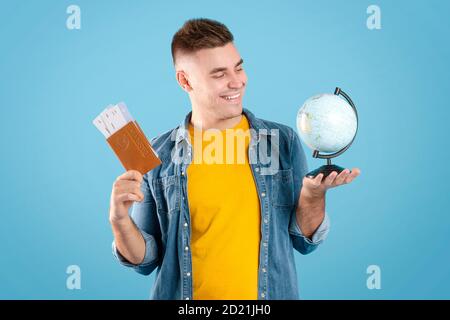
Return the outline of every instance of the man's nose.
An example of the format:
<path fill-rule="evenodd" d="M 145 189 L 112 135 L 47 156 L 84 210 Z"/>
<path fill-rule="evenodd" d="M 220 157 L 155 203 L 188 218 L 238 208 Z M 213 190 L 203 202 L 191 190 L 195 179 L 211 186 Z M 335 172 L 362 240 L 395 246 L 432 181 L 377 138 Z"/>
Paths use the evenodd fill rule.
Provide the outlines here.
<path fill-rule="evenodd" d="M 245 81 L 242 79 L 237 75 L 233 75 L 233 76 L 230 80 L 228 84 L 229 88 L 234 89 L 240 89 L 245 86 Z"/>

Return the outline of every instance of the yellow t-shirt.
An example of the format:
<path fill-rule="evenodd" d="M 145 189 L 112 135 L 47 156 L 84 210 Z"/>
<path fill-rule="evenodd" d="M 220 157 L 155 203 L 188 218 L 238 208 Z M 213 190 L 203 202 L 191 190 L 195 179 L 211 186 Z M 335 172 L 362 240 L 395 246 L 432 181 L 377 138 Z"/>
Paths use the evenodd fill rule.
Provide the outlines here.
<path fill-rule="evenodd" d="M 193 160 L 187 170 L 188 199 L 191 218 L 191 241 L 193 293 L 193 299 L 257 299 L 260 234 L 260 206 L 257 191 L 248 158 L 248 148 L 250 137 L 248 120 L 242 114 L 242 119 L 233 129 L 200 131 L 191 125 L 189 129 L 193 148 Z"/>

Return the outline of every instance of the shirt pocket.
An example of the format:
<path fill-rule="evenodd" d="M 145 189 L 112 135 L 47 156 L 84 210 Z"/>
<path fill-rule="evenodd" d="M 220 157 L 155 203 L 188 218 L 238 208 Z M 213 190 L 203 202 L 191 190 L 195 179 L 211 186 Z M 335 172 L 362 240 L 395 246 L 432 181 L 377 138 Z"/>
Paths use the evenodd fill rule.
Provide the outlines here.
<path fill-rule="evenodd" d="M 293 169 L 287 169 L 285 170 L 278 170 L 272 177 L 272 202 L 274 207 L 291 209 L 295 203 L 294 195 L 293 176 Z"/>
<path fill-rule="evenodd" d="M 180 210 L 181 202 L 180 198 L 181 198 L 180 175 L 172 175 L 170 176 L 162 177 L 154 180 L 154 185 L 156 205 L 157 209 L 159 213 L 165 213 L 170 214 L 176 211 Z"/>

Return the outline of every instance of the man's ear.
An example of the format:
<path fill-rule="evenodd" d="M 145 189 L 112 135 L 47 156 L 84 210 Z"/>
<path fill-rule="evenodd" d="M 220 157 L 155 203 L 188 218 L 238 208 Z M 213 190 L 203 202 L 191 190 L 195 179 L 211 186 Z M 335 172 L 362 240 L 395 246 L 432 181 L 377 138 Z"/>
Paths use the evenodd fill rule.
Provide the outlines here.
<path fill-rule="evenodd" d="M 176 72 L 176 77 L 177 81 L 182 89 L 187 92 L 190 93 L 188 92 L 192 91 L 192 88 L 189 81 L 187 74 L 183 70 L 179 70 L 177 71 Z"/>

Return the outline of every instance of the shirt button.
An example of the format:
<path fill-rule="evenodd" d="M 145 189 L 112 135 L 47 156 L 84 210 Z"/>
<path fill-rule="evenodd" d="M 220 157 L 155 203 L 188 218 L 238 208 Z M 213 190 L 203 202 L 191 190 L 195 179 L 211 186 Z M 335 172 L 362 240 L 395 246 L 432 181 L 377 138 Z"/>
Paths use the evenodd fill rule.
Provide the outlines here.
<path fill-rule="evenodd" d="M 266 269 L 264 268 L 262 268 L 262 272 L 265 273 L 266 271 Z"/>
<path fill-rule="evenodd" d="M 188 251 L 189 249 L 187 245 L 185 248 L 185 251 Z"/>
<path fill-rule="evenodd" d="M 265 197 L 266 193 L 264 192 L 262 192 L 261 195 L 263 197 Z"/>
<path fill-rule="evenodd" d="M 268 220 L 266 219 L 264 219 L 264 223 L 267 224 L 268 222 Z"/>
<path fill-rule="evenodd" d="M 184 226 L 185 227 L 189 226 L 188 225 L 185 221 Z"/>
<path fill-rule="evenodd" d="M 187 271 L 186 276 L 190 277 L 191 273 L 189 271 L 188 273 Z"/>
<path fill-rule="evenodd" d="M 263 293 L 265 292 L 261 293 L 261 298 L 265 298 L 265 293 Z"/>
<path fill-rule="evenodd" d="M 185 174 L 184 170 L 183 172 L 182 170 L 181 175 L 184 176 Z"/>
<path fill-rule="evenodd" d="M 263 246 L 266 247 L 267 247 L 267 242 L 263 242 Z"/>
<path fill-rule="evenodd" d="M 185 300 L 189 300 L 189 297 L 186 297 Z"/>
<path fill-rule="evenodd" d="M 254 169 L 256 170 L 254 171 L 259 172 L 259 168 L 258 167 Z"/>

